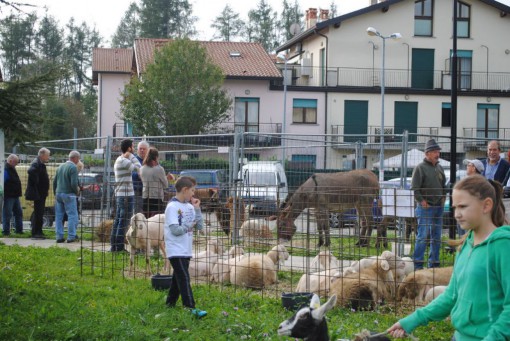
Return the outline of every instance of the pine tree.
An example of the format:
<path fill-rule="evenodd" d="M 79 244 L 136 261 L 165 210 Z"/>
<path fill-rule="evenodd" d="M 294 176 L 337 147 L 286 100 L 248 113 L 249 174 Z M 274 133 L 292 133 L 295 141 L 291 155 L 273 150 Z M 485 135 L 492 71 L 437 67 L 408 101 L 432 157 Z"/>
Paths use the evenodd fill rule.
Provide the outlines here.
<path fill-rule="evenodd" d="M 112 38 L 112 47 L 121 48 L 127 48 L 132 46 L 135 39 L 140 36 L 140 10 L 136 2 L 132 2 L 129 6 L 117 28 L 115 33 Z"/>
<path fill-rule="evenodd" d="M 248 40 L 261 43 L 267 51 L 272 51 L 278 46 L 277 31 L 277 27 L 276 23 L 277 19 L 277 12 L 273 12 L 272 7 L 268 4 L 266 0 L 260 0 L 255 10 L 250 10 L 248 14 L 249 21 L 248 28 L 250 29 Z"/>
<path fill-rule="evenodd" d="M 290 5 L 287 0 L 283 0 L 283 8 L 279 27 L 282 34 L 281 34 L 283 39 L 280 39 L 279 43 L 283 43 L 288 40 L 289 40 L 293 37 L 293 33 L 291 31 L 291 26 L 296 23 L 299 27 L 303 28 L 303 13 L 302 13 L 297 0 L 295 0 L 294 4 Z"/>
<path fill-rule="evenodd" d="M 149 38 L 177 38 L 192 37 L 197 33 L 194 25 L 198 18 L 192 15 L 192 6 L 188 0 L 141 0 L 140 13 L 140 32 L 142 37 Z"/>
<path fill-rule="evenodd" d="M 244 22 L 240 18 L 239 13 L 234 12 L 232 8 L 227 4 L 219 16 L 216 17 L 211 27 L 217 30 L 213 38 L 223 41 L 231 41 L 234 37 L 239 37 L 242 31 L 244 26 Z"/>

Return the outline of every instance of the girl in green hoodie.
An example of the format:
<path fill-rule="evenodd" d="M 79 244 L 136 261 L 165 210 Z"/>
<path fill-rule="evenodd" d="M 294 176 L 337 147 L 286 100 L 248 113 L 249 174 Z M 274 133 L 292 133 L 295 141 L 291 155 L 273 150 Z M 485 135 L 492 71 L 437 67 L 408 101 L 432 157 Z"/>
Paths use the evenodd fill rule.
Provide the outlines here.
<path fill-rule="evenodd" d="M 445 292 L 439 296 L 429 304 L 397 322 L 386 331 L 396 338 L 403 337 L 419 326 L 424 325 L 431 321 L 439 321 L 450 315 L 455 331 L 453 340 L 459 341 L 484 340 L 510 340 L 510 270 L 508 266 L 510 259 L 510 226 L 502 226 L 505 222 L 505 212 L 502 200 L 502 188 L 500 184 L 479 175 L 473 175 L 463 179 L 454 186 L 452 198 L 456 219 L 461 228 L 468 232 L 460 243 L 451 280 Z"/>

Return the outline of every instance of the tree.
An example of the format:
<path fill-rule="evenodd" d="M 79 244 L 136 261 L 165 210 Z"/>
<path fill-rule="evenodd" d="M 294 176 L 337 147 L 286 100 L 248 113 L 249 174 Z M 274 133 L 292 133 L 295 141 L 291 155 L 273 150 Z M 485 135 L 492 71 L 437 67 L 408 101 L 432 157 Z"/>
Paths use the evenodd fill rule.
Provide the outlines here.
<path fill-rule="evenodd" d="M 198 18 L 192 15 L 192 6 L 188 0 L 142 0 L 140 11 L 140 28 L 141 36 L 148 38 L 179 38 L 192 37 L 197 33 L 194 25 Z"/>
<path fill-rule="evenodd" d="M 337 15 L 337 6 L 334 0 L 332 0 L 331 4 L 330 5 L 329 18 L 335 18 Z"/>
<path fill-rule="evenodd" d="M 20 16 L 11 15 L 0 21 L 0 37 L 1 41 L 0 46 L 4 61 L 4 74 L 8 75 L 10 79 L 18 79 L 23 67 L 30 64 L 35 59 L 34 42 L 35 32 L 34 28 L 37 17 L 32 15 Z"/>
<path fill-rule="evenodd" d="M 112 47 L 123 48 L 127 48 L 132 46 L 134 41 L 140 34 L 140 10 L 136 2 L 132 2 L 129 6 L 117 28 L 115 33 L 112 38 Z"/>
<path fill-rule="evenodd" d="M 134 77 L 125 89 L 121 106 L 124 120 L 132 123 L 134 132 L 141 135 L 177 135 L 198 134 L 209 128 L 214 128 L 229 118 L 228 111 L 232 103 L 231 99 L 222 87 L 223 79 L 222 70 L 210 61 L 204 48 L 199 43 L 184 39 L 179 39 L 167 44 L 155 53 L 154 63 L 148 65 L 145 73 L 141 79 Z"/>
<path fill-rule="evenodd" d="M 277 29 L 276 25 L 277 13 L 273 11 L 271 7 L 266 0 L 260 0 L 255 10 L 250 10 L 248 14 L 249 22 L 249 41 L 252 41 L 261 43 L 267 51 L 271 51 L 279 45 L 278 42 L 276 33 Z"/>
<path fill-rule="evenodd" d="M 231 39 L 240 36 L 244 26 L 244 22 L 239 18 L 239 13 L 234 12 L 232 8 L 227 4 L 219 16 L 216 17 L 211 27 L 217 30 L 214 36 L 214 39 L 218 39 L 222 41 L 231 41 Z"/>
<path fill-rule="evenodd" d="M 5 132 L 5 139 L 14 145 L 21 142 L 33 141 L 40 138 L 38 126 L 39 127 L 43 120 L 40 114 L 43 101 L 47 98 L 51 97 L 52 93 L 48 91 L 47 83 L 53 83 L 59 75 L 59 71 L 56 68 L 46 73 L 20 81 L 4 82 L 4 88 L 0 90 L 0 128 Z"/>
<path fill-rule="evenodd" d="M 36 42 L 36 46 L 38 58 L 46 60 L 55 63 L 61 60 L 64 48 L 64 34 L 63 29 L 58 26 L 58 23 L 54 17 L 46 15 L 45 17 L 40 20 L 39 27 L 36 34 L 37 39 Z"/>
<path fill-rule="evenodd" d="M 283 37 L 283 41 L 279 41 L 282 43 L 291 39 L 295 35 L 291 31 L 291 26 L 296 23 L 301 28 L 303 28 L 303 20 L 302 22 L 303 13 L 302 13 L 297 0 L 295 0 L 294 4 L 290 5 L 287 0 L 283 0 L 283 8 L 279 27 Z"/>

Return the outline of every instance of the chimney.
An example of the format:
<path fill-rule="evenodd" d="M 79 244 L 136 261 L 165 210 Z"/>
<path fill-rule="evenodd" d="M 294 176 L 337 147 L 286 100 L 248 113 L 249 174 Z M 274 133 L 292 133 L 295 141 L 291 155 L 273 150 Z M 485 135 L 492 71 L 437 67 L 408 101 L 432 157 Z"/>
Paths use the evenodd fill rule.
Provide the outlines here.
<path fill-rule="evenodd" d="M 320 21 L 322 22 L 328 20 L 329 20 L 329 10 L 327 9 L 320 9 Z"/>
<path fill-rule="evenodd" d="M 317 22 L 317 9 L 315 8 L 308 8 L 310 9 L 306 10 L 306 20 L 305 18 L 306 25 L 306 29 L 309 29 L 315 26 Z"/>

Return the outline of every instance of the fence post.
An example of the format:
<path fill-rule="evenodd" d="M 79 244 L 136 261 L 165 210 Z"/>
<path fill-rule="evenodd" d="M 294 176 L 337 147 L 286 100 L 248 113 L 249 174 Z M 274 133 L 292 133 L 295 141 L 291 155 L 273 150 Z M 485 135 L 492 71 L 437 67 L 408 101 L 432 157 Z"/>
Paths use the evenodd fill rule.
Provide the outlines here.
<path fill-rule="evenodd" d="M 407 155 L 409 136 L 408 131 L 404 130 L 402 138 L 402 148 L 401 152 L 402 158 L 402 162 L 400 170 L 400 189 L 404 189 L 407 182 L 407 163 L 408 165 Z M 406 236 L 406 222 L 404 218 L 399 216 L 397 219 L 398 236 L 396 240 L 395 251 L 397 256 L 401 257 L 404 256 L 404 243 Z"/>
<path fill-rule="evenodd" d="M 358 140 L 355 144 L 356 162 L 356 169 L 361 169 L 366 168 L 366 165 L 364 165 L 363 154 L 363 142 L 362 142 Z"/>
<path fill-rule="evenodd" d="M 238 184 L 243 178 L 242 167 L 240 169 L 240 164 L 242 165 L 244 159 L 243 138 L 243 134 L 241 130 L 236 130 L 234 137 L 233 157 L 231 158 L 232 164 L 228 167 L 232 169 L 232 177 L 229 186 L 233 186 L 234 190 L 232 194 L 233 198 L 234 218 L 234 226 L 230 226 L 231 231 L 231 239 L 232 245 L 238 244 L 239 240 L 239 229 L 237 225 L 240 220 L 240 212 L 238 212 L 238 203 L 237 205 L 238 197 L 240 196 Z"/>
<path fill-rule="evenodd" d="M 1 128 L 0 131 L 0 209 L 3 209 L 3 200 L 4 192 L 3 194 L 4 182 L 4 174 L 5 168 L 4 170 L 5 160 L 5 136 L 4 132 Z M 0 222 L 2 222 L 2 218 L 0 216 Z"/>
<path fill-rule="evenodd" d="M 112 205 L 111 200 L 111 188 L 110 184 L 111 164 L 111 158 L 112 140 L 112 136 L 107 136 L 106 146 L 104 152 L 104 160 L 103 179 L 103 183 L 106 184 L 106 211 L 108 216 L 110 215 L 111 205 Z"/>

